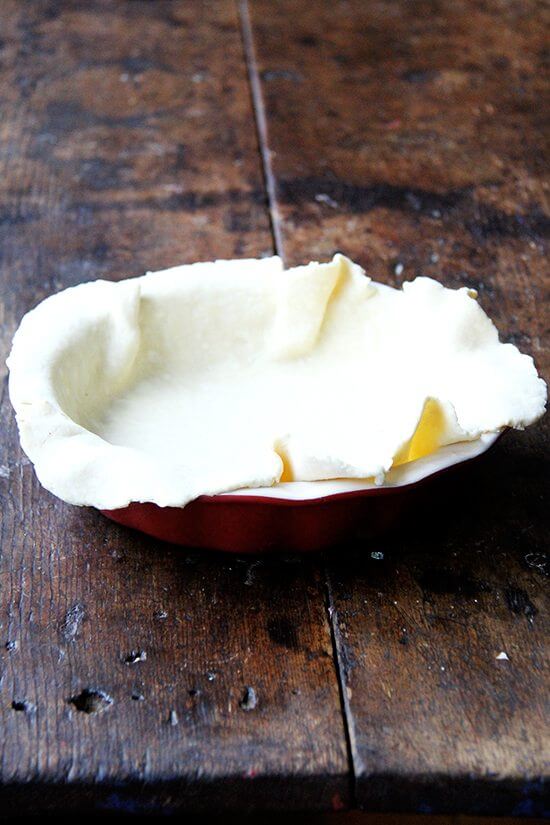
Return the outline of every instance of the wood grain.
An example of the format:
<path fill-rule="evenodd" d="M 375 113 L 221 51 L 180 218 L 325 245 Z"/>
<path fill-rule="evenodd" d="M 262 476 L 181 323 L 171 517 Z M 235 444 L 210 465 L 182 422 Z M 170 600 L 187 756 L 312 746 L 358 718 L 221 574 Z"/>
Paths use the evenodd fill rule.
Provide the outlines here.
<path fill-rule="evenodd" d="M 88 808 L 125 812 L 251 806 L 328 808 L 349 803 L 348 761 L 320 564 L 288 559 L 270 562 L 241 561 L 167 547 L 116 526 L 91 510 L 68 507 L 42 490 L 19 448 L 2 365 L 0 465 L 1 526 L 0 663 L 0 805 L 2 812 Z M 272 241 L 236 7 L 228 0 L 209 4 L 159 1 L 19 2 L 2 2 L 0 163 L 1 315 L 1 365 L 21 315 L 52 291 L 94 278 L 116 279 L 195 259 L 272 254 Z"/>
<path fill-rule="evenodd" d="M 374 278 L 396 285 L 419 274 L 434 276 L 450 286 L 472 285 L 505 337 L 533 355 L 548 379 L 550 363 L 542 342 L 549 323 L 547 247 L 548 229 L 544 94 L 549 82 L 545 64 L 546 10 L 540 2 L 376 2 L 345 0 L 311 2 L 255 0 L 250 6 L 255 62 L 265 115 L 266 169 L 275 195 L 270 206 L 287 263 L 326 258 L 338 249 L 360 261 Z M 360 541 L 328 559 L 332 614 L 342 676 L 358 803 L 370 810 L 543 815 L 548 734 L 547 611 L 544 576 L 548 574 L 548 424 L 542 423 L 525 433 L 507 435 L 484 464 L 465 470 L 461 481 L 441 483 L 394 538 L 376 546 Z"/>

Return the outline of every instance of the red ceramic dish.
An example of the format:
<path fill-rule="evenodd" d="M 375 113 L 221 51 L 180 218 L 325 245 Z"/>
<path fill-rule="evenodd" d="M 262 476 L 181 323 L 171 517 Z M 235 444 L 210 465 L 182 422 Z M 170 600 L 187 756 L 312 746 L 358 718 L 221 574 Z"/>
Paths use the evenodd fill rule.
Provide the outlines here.
<path fill-rule="evenodd" d="M 120 524 L 137 529 L 158 539 L 181 545 L 236 553 L 305 552 L 327 549 L 360 531 L 362 535 L 379 535 L 399 523 L 405 511 L 414 503 L 417 490 L 423 482 L 451 468 L 482 455 L 497 439 L 498 435 L 490 434 L 475 442 L 454 445 L 441 449 L 436 454 L 391 470 L 383 487 L 364 480 L 344 480 L 279 484 L 274 488 L 240 491 L 213 496 L 202 496 L 183 508 L 171 507 L 163 508 L 151 503 L 132 503 L 123 509 L 103 511 L 106 516 Z"/>

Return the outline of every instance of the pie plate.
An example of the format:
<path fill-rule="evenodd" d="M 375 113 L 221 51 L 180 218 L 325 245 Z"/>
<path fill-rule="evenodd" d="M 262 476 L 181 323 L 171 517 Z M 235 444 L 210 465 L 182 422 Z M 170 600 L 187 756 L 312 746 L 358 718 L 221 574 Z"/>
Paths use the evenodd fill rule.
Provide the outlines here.
<path fill-rule="evenodd" d="M 507 426 L 522 429 L 543 415 L 547 389 L 531 358 L 499 340 L 497 330 L 468 288 L 452 290 L 428 278 L 417 278 L 399 290 L 371 281 L 357 265 L 340 254 L 330 262 L 285 270 L 279 258 L 198 263 L 116 282 L 96 281 L 70 288 L 44 300 L 21 320 L 8 361 L 10 398 L 15 409 L 21 444 L 44 487 L 69 504 L 94 507 L 119 523 L 173 543 L 240 553 L 320 551 L 356 535 L 376 535 L 406 522 L 405 512 L 432 478 L 485 452 Z"/>

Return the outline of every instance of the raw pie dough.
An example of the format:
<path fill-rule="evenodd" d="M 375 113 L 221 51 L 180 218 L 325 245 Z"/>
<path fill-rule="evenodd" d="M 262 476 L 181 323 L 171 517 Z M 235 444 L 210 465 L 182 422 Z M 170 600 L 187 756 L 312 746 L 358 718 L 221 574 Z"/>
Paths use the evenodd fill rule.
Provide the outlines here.
<path fill-rule="evenodd" d="M 242 488 L 270 486 L 282 481 L 374 477 L 379 484 L 393 465 L 414 460 L 448 444 L 474 439 L 507 426 L 521 428 L 542 416 L 547 391 L 529 356 L 498 340 L 498 332 L 468 289 L 451 290 L 428 278 L 419 278 L 397 290 L 372 282 L 357 265 L 339 254 L 330 262 L 284 270 L 280 259 L 221 261 L 182 266 L 116 283 L 97 281 L 66 290 L 47 299 L 22 319 L 9 360 L 11 398 L 16 411 L 22 444 L 44 486 L 67 502 L 114 510 L 136 500 L 180 507 L 198 496 Z"/>

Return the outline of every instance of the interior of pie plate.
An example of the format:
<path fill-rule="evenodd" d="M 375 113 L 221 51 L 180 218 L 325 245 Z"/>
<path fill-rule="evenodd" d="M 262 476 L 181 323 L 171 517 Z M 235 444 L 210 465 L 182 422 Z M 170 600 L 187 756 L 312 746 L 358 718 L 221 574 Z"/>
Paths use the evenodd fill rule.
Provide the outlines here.
<path fill-rule="evenodd" d="M 197 306 L 184 301 L 171 310 L 156 295 L 154 301 L 141 298 L 139 325 L 141 338 L 129 368 L 124 364 L 109 386 L 108 372 L 95 382 L 96 398 L 90 400 L 91 386 L 77 382 L 62 391 L 64 404 L 80 424 L 109 444 L 138 451 L 153 457 L 156 465 L 164 468 L 167 480 L 182 457 L 197 468 L 205 456 L 216 460 L 222 468 L 242 459 L 243 450 L 251 462 L 266 445 L 254 442 L 255 435 L 264 436 L 258 423 L 276 403 L 277 396 L 300 391 L 298 384 L 306 377 L 303 371 L 291 386 L 274 387 L 279 375 L 272 371 L 267 379 L 252 359 L 250 336 L 228 331 L 222 300 L 209 305 L 208 325 L 221 333 L 214 339 L 202 336 L 200 325 L 206 322 Z M 372 478 L 337 478 L 301 481 L 289 478 L 285 467 L 281 482 L 266 486 L 253 484 L 220 494 L 298 501 L 360 491 L 372 491 L 410 485 L 432 474 L 483 452 L 497 438 L 494 433 L 473 441 L 448 445 L 418 459 L 392 468 L 381 485 Z M 98 344 L 98 364 L 89 373 L 93 377 L 112 356 L 113 341 L 109 340 L 107 349 Z M 93 332 L 92 327 L 73 355 L 77 363 L 87 357 Z M 308 399 L 306 391 L 297 403 L 310 403 L 309 415 L 314 417 L 325 398 Z M 267 319 L 260 317 L 255 323 L 267 327 Z M 122 336 L 122 349 L 129 346 L 127 337 Z M 230 347 L 233 351 L 228 359 L 222 353 Z M 194 347 L 188 349 L 185 342 L 194 339 Z"/>

